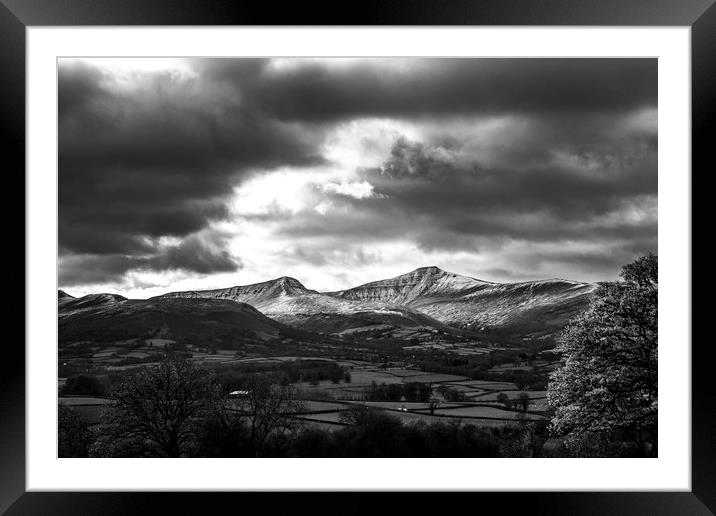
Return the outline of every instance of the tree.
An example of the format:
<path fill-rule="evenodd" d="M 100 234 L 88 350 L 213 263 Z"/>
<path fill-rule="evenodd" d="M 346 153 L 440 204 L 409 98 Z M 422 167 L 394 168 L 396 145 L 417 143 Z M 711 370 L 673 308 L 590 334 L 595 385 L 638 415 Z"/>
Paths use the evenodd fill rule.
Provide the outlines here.
<path fill-rule="evenodd" d="M 519 404 L 521 405 L 523 412 L 527 412 L 529 408 L 531 402 L 529 394 L 525 392 L 521 392 L 518 397 Z"/>
<path fill-rule="evenodd" d="M 116 388 L 111 396 L 113 404 L 103 418 L 103 437 L 98 444 L 95 455 L 118 455 L 135 454 L 142 449 L 144 456 L 177 457 L 191 455 L 195 443 L 197 422 L 218 397 L 218 389 L 213 376 L 204 368 L 188 361 L 169 358 L 154 367 L 145 367 L 125 378 Z"/>
<path fill-rule="evenodd" d="M 88 395 L 103 396 L 105 393 L 105 387 L 101 381 L 96 376 L 90 375 L 77 375 L 68 378 L 60 391 L 61 395 L 72 395 L 76 394 L 81 395 Z"/>
<path fill-rule="evenodd" d="M 88 422 L 72 408 L 60 403 L 58 406 L 58 457 L 87 457 L 89 453 L 89 448 L 93 441 L 93 436 L 90 430 Z"/>
<path fill-rule="evenodd" d="M 291 385 L 285 386 L 272 382 L 271 378 L 260 375 L 255 375 L 250 378 L 248 388 L 249 394 L 242 404 L 240 410 L 247 421 L 248 429 L 248 446 L 254 456 L 258 457 L 275 455 L 285 447 L 303 425 L 303 420 L 299 419 L 299 414 L 305 411 L 302 403 L 297 397 L 295 389 Z"/>
<path fill-rule="evenodd" d="M 437 397 L 431 396 L 428 402 L 428 406 L 430 414 L 430 415 L 434 415 L 434 411 L 440 406 L 440 401 Z"/>
<path fill-rule="evenodd" d="M 553 433 L 567 436 L 567 444 L 576 449 L 588 441 L 603 442 L 615 436 L 623 435 L 634 443 L 642 455 L 655 456 L 657 451 L 657 405 L 658 275 L 657 255 L 649 254 L 624 267 L 619 281 L 602 283 L 596 290 L 591 306 L 585 313 L 569 323 L 559 339 L 557 349 L 563 356 L 563 365 L 551 374 L 548 390 L 548 402 L 555 410 L 550 427 Z"/>
<path fill-rule="evenodd" d="M 437 387 L 437 392 L 442 395 L 445 401 L 451 402 L 455 402 L 462 401 L 462 394 L 458 390 L 453 387 L 447 386 L 442 384 Z"/>
<path fill-rule="evenodd" d="M 516 372 L 514 378 L 514 382 L 518 389 L 521 390 L 525 389 L 528 385 L 529 379 L 529 375 L 526 375 L 520 372 Z"/>
<path fill-rule="evenodd" d="M 511 408 L 511 403 L 509 397 L 506 393 L 502 392 L 500 392 L 497 396 L 497 401 L 501 403 L 507 408 Z"/>

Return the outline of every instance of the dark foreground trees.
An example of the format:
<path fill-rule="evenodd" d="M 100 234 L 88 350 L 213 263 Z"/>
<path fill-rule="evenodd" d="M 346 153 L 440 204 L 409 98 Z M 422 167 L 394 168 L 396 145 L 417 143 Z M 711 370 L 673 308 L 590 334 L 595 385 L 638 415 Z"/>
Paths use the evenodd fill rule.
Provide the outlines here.
<path fill-rule="evenodd" d="M 100 457 L 171 457 L 204 456 L 226 457 L 239 456 L 280 456 L 295 437 L 303 422 L 297 415 L 302 409 L 292 386 L 279 384 L 277 379 L 266 375 L 256 375 L 249 378 L 245 398 L 232 399 L 223 394 L 214 374 L 206 368 L 189 361 L 178 359 L 167 359 L 156 366 L 143 368 L 129 375 L 115 387 L 100 424 L 93 430 L 94 438 L 89 451 L 90 455 Z M 75 434 L 76 422 L 67 414 L 65 426 L 67 437 Z M 74 441 L 63 437 L 71 450 Z"/>
<path fill-rule="evenodd" d="M 257 375 L 251 378 L 241 396 L 232 398 L 222 394 L 214 375 L 206 368 L 187 361 L 170 359 L 154 367 L 145 367 L 125 377 L 115 388 L 100 424 L 90 425 L 80 413 L 64 406 L 60 407 L 59 456 L 130 457 L 484 457 L 537 455 L 542 442 L 534 437 L 537 426 L 526 421 L 516 427 L 484 428 L 448 419 L 436 423 L 405 422 L 386 411 L 360 406 L 345 410 L 339 426 L 330 428 L 310 426 L 300 416 L 304 409 L 291 385 L 282 385 L 278 379 L 269 375 Z M 510 442 L 519 442 L 520 446 L 511 446 Z"/>
<path fill-rule="evenodd" d="M 197 421 L 205 416 L 217 397 L 217 388 L 212 376 L 206 369 L 188 361 L 170 358 L 153 367 L 142 368 L 130 375 L 115 388 L 111 396 L 112 404 L 107 408 L 102 426 L 99 430 L 100 436 L 93 448 L 93 454 L 99 456 L 134 456 L 138 453 L 148 456 L 169 457 L 181 457 L 194 448 L 197 431 Z"/>
<path fill-rule="evenodd" d="M 304 422 L 299 415 L 304 409 L 302 402 L 297 398 L 294 386 L 279 383 L 280 379 L 267 375 L 255 375 L 248 380 L 245 391 L 246 395 L 240 399 L 231 400 L 220 397 L 214 400 L 205 420 L 199 448 L 197 454 L 205 456 L 252 456 L 259 457 L 282 456 L 303 426 Z"/>
<path fill-rule="evenodd" d="M 345 425 L 331 430 L 313 427 L 304 430 L 288 451 L 293 456 L 304 457 L 501 457 L 501 450 L 506 441 L 514 439 L 517 428 L 486 428 L 465 424 L 457 419 L 428 423 L 421 421 L 407 423 L 385 411 L 362 406 L 356 406 L 342 413 L 341 422 Z"/>
<path fill-rule="evenodd" d="M 657 452 L 657 409 L 658 271 L 657 256 L 651 254 L 623 267 L 620 281 L 603 283 L 597 289 L 593 303 L 588 311 L 569 324 L 560 339 L 557 350 L 563 354 L 564 366 L 552 373 L 548 391 L 548 399 L 555 412 L 551 424 L 553 434 L 566 436 L 566 443 L 575 455 L 607 455 L 625 452 L 613 449 L 617 443 L 630 441 L 638 455 L 655 456 Z"/>
<path fill-rule="evenodd" d="M 88 457 L 90 447 L 94 440 L 94 437 L 87 421 L 73 409 L 61 403 L 58 406 L 58 457 Z"/>

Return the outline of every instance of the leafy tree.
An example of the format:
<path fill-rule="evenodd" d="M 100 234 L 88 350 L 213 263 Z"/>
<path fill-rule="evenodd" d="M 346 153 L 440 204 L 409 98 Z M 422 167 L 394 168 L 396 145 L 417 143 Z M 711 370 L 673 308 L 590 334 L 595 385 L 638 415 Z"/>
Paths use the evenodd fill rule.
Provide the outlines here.
<path fill-rule="evenodd" d="M 404 427 L 399 419 L 381 410 L 358 405 L 340 413 L 340 421 L 348 426 L 343 429 L 342 435 L 345 439 L 346 449 L 343 453 L 356 457 L 373 457 L 406 456 L 408 452 L 405 436 L 403 431 Z"/>
<path fill-rule="evenodd" d="M 507 427 L 503 430 L 502 441 L 500 448 L 500 455 L 504 457 L 534 457 L 543 456 L 542 451 L 544 447 L 544 437 L 547 431 L 547 423 L 540 421 L 530 421 L 525 414 L 521 413 L 517 415 L 515 426 Z"/>
<path fill-rule="evenodd" d="M 566 435 L 568 445 L 584 454 L 584 443 L 591 441 L 602 443 L 617 435 L 627 436 L 643 455 L 655 456 L 657 451 L 657 351 L 658 329 L 657 315 L 658 293 L 657 255 L 649 254 L 624 267 L 619 281 L 602 283 L 596 291 L 591 307 L 583 314 L 571 322 L 560 337 L 557 349 L 563 356 L 563 366 L 552 373 L 548 391 L 548 401 L 555 410 L 550 427 L 553 433 Z"/>

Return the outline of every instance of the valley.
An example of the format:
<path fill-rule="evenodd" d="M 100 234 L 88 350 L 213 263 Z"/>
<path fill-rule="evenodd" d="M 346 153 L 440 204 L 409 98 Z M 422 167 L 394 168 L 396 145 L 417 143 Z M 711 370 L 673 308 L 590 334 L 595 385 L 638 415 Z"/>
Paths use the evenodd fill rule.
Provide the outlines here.
<path fill-rule="evenodd" d="M 510 424 L 518 413 L 535 420 L 543 419 L 547 408 L 544 394 L 548 374 L 558 359 L 548 351 L 554 346 L 553 333 L 564 325 L 568 317 L 584 309 L 594 285 L 559 280 L 514 284 L 495 284 L 427 267 L 404 275 L 338 292 L 323 293 L 308 289 L 297 280 L 285 277 L 259 284 L 204 291 L 175 292 L 144 300 L 127 298 L 114 294 L 98 294 L 75 298 L 63 291 L 58 292 L 59 368 L 60 390 L 67 379 L 83 375 L 101 379 L 99 392 L 72 393 L 64 402 L 86 411 L 104 403 L 100 395 L 127 372 L 139 367 L 154 365 L 168 357 L 183 358 L 208 367 L 222 379 L 226 394 L 243 387 L 251 374 L 280 374 L 288 369 L 301 371 L 333 367 L 332 378 L 299 374 L 288 375 L 308 408 L 300 416 L 312 425 L 341 426 L 341 414 L 356 404 L 387 410 L 407 420 L 453 418 L 489 426 Z M 94 395 L 93 402 L 86 402 L 82 396 Z"/>

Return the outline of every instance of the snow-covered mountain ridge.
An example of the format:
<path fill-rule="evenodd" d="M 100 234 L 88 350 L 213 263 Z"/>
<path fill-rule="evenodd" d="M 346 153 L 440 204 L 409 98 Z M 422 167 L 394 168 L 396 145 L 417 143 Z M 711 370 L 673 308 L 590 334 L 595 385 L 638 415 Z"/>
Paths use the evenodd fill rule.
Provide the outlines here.
<path fill-rule="evenodd" d="M 294 278 L 284 277 L 256 284 L 219 289 L 167 293 L 157 298 L 208 298 L 227 299 L 252 305 L 266 315 L 283 323 L 317 331 L 337 332 L 353 327 L 387 324 L 398 326 L 422 326 L 508 330 L 513 327 L 521 332 L 540 332 L 563 326 L 568 319 L 585 309 L 596 285 L 559 279 L 514 283 L 493 283 L 445 271 L 435 266 L 421 268 L 393 278 L 372 282 L 342 291 L 321 293 L 307 288 Z"/>

